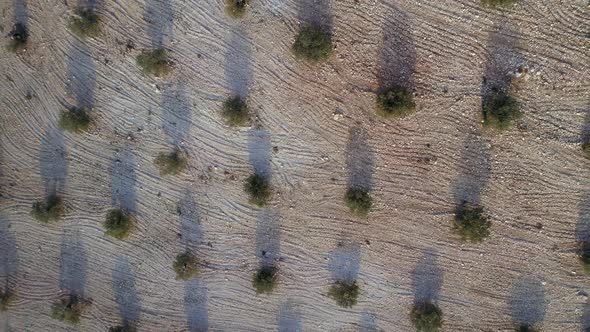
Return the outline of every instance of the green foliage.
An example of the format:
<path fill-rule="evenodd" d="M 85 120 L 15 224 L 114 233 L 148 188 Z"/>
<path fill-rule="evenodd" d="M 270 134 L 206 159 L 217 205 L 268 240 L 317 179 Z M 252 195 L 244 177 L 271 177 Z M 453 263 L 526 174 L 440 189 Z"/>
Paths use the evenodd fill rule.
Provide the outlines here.
<path fill-rule="evenodd" d="M 70 30 L 79 36 L 83 38 L 88 37 L 96 37 L 100 33 L 99 24 L 99 16 L 90 9 L 79 8 L 76 12 L 76 14 L 71 18 L 69 26 Z"/>
<path fill-rule="evenodd" d="M 479 243 L 489 236 L 490 232 L 491 222 L 486 215 L 483 214 L 483 208 L 478 206 L 472 206 L 462 203 L 458 208 L 455 214 L 454 221 L 454 231 L 460 235 L 463 241 L 468 241 L 474 243 Z"/>
<path fill-rule="evenodd" d="M 345 200 L 348 207 L 350 208 L 351 212 L 359 216 L 363 217 L 367 215 L 372 205 L 372 200 L 368 191 L 364 189 L 360 188 L 349 188 L 345 196 Z"/>
<path fill-rule="evenodd" d="M 58 221 L 65 213 L 65 207 L 63 201 L 59 196 L 55 195 L 50 195 L 44 200 L 35 202 L 32 206 L 31 216 L 38 220 L 42 222 L 47 223 L 51 221 Z"/>
<path fill-rule="evenodd" d="M 181 254 L 177 255 L 176 260 L 173 265 L 173 267 L 176 273 L 176 279 L 183 280 L 187 280 L 199 274 L 198 259 L 194 255 L 189 252 L 181 253 Z"/>
<path fill-rule="evenodd" d="M 248 122 L 249 118 L 249 112 L 246 101 L 238 95 L 228 98 L 223 104 L 222 115 L 229 126 L 243 126 Z"/>
<path fill-rule="evenodd" d="M 226 7 L 225 8 L 226 13 L 230 16 L 235 18 L 239 18 L 243 16 L 246 12 L 246 8 L 250 1 L 251 0 L 225 0 Z"/>
<path fill-rule="evenodd" d="M 15 294 L 9 289 L 6 289 L 3 291 L 0 290 L 0 312 L 6 311 L 15 298 Z"/>
<path fill-rule="evenodd" d="M 133 226 L 133 217 L 126 212 L 121 209 L 112 209 L 108 211 L 104 225 L 105 230 L 105 234 L 116 238 L 121 240 L 127 238 Z"/>
<path fill-rule="evenodd" d="M 579 258 L 581 263 L 582 263 L 584 270 L 587 274 L 590 274 L 590 242 L 584 242 L 580 244 Z"/>
<path fill-rule="evenodd" d="M 80 133 L 88 131 L 91 121 L 88 111 L 84 108 L 73 107 L 68 110 L 61 113 L 61 116 L 58 124 L 60 128 L 66 131 L 76 133 Z"/>
<path fill-rule="evenodd" d="M 394 118 L 402 117 L 414 111 L 415 109 L 415 104 L 412 92 L 404 88 L 395 86 L 384 91 L 377 96 L 377 113 L 385 117 L 396 117 Z"/>
<path fill-rule="evenodd" d="M 518 326 L 515 331 L 518 332 L 539 332 L 539 330 L 529 324 L 523 323 Z"/>
<path fill-rule="evenodd" d="M 187 159 L 184 153 L 180 149 L 176 148 L 170 153 L 160 153 L 153 162 L 159 169 L 160 175 L 176 175 L 184 171 L 188 163 Z"/>
<path fill-rule="evenodd" d="M 518 102 L 511 96 L 508 93 L 501 90 L 496 90 L 489 96 L 485 98 L 482 109 L 484 122 L 484 126 L 503 130 L 509 128 L 512 124 L 512 122 L 522 117 Z"/>
<path fill-rule="evenodd" d="M 305 25 L 301 27 L 300 31 L 293 44 L 292 49 L 296 57 L 301 58 L 315 62 L 326 59 L 329 57 L 332 51 L 332 42 L 330 33 L 320 26 L 310 25 Z"/>
<path fill-rule="evenodd" d="M 54 303 L 52 307 L 51 317 L 57 320 L 66 322 L 75 325 L 79 324 L 81 315 L 85 309 L 90 303 L 90 301 L 81 298 L 75 295 L 65 295 L 60 298 L 58 302 Z"/>
<path fill-rule="evenodd" d="M 482 3 L 485 5 L 492 7 L 507 7 L 512 5 L 517 2 L 519 1 L 517 0 L 482 0 Z"/>
<path fill-rule="evenodd" d="M 25 48 L 28 40 L 29 35 L 27 29 L 25 25 L 21 23 L 16 23 L 12 29 L 9 34 L 10 42 L 8 43 L 7 50 L 11 52 L 16 52 L 20 50 Z"/>
<path fill-rule="evenodd" d="M 268 179 L 262 175 L 258 174 L 253 174 L 248 177 L 244 186 L 244 190 L 250 195 L 250 203 L 254 204 L 260 207 L 266 206 L 272 195 L 270 184 Z"/>
<path fill-rule="evenodd" d="M 168 59 L 168 55 L 165 49 L 155 49 L 153 50 L 144 50 L 141 54 L 137 56 L 136 61 L 141 68 L 144 72 L 144 73 L 152 75 L 156 77 L 163 77 L 170 73 L 172 69 L 173 63 Z"/>
<path fill-rule="evenodd" d="M 589 141 L 582 143 L 581 147 L 583 152 L 584 152 L 585 156 L 590 159 L 590 139 L 586 139 Z"/>
<path fill-rule="evenodd" d="M 264 266 L 259 269 L 254 275 L 253 280 L 253 286 L 258 294 L 263 293 L 271 293 L 275 287 L 277 282 L 278 276 L 278 270 L 275 266 L 270 265 Z"/>
<path fill-rule="evenodd" d="M 411 313 L 411 319 L 418 332 L 438 332 L 442 325 L 442 317 L 443 315 L 441 309 L 437 305 L 430 302 L 423 302 L 425 303 L 416 304 L 413 309 Z"/>
<path fill-rule="evenodd" d="M 109 328 L 109 332 L 137 332 L 137 329 L 134 327 L 125 323 L 124 325 L 121 325 Z"/>
<path fill-rule="evenodd" d="M 336 281 L 331 287 L 327 295 L 332 298 L 336 301 L 339 306 L 346 308 L 350 308 L 357 304 L 357 298 L 359 294 L 359 287 L 355 281 L 352 282 Z"/>

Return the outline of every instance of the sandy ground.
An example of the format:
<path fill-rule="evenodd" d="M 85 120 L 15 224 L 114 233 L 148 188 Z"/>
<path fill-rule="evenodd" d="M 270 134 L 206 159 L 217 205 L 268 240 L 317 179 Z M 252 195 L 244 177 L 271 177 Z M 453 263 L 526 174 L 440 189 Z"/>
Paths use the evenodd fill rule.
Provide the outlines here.
<path fill-rule="evenodd" d="M 124 320 L 137 322 L 138 331 L 412 331 L 409 312 L 413 302 L 428 297 L 438 302 L 445 314 L 444 331 L 509 331 L 515 322 L 535 323 L 546 331 L 579 331 L 590 325 L 589 280 L 576 259 L 576 240 L 586 236 L 590 217 L 590 161 L 584 158 L 579 147 L 584 130 L 590 130 L 590 13 L 586 0 L 524 0 L 507 11 L 483 9 L 476 0 L 437 1 L 351 0 L 314 1 L 253 0 L 246 17 L 236 22 L 225 15 L 222 1 L 182 0 L 107 0 L 96 4 L 102 19 L 102 37 L 82 42 L 67 30 L 68 17 L 77 4 L 74 0 L 2 0 L 2 31 L 6 35 L 16 20 L 26 23 L 31 35 L 28 51 L 19 56 L 0 50 L 0 158 L 0 281 L 15 289 L 19 296 L 8 312 L 0 314 L 0 331 L 102 331 Z M 480 123 L 481 95 L 520 65 L 528 66 L 532 78 L 517 93 L 525 115 L 512 130 L 500 134 L 483 131 Z M 297 61 L 289 51 L 300 22 L 323 22 L 331 28 L 336 48 L 328 62 L 312 65 Z M 462 198 L 480 202 L 493 219 L 492 237 L 481 245 L 462 245 L 451 229 L 453 208 Z M 374 94 L 382 84 L 398 82 L 416 90 L 418 112 L 400 120 L 385 120 L 374 114 Z M 65 288 L 94 300 L 78 328 L 50 319 L 50 306 Z M 225 127 L 219 113 L 222 101 L 231 94 L 245 95 L 258 117 L 258 126 L 236 130 Z M 164 80 L 146 77 L 134 62 L 142 47 L 169 48 L 175 65 L 174 73 Z M 86 135 L 63 133 L 55 126 L 61 109 L 71 105 L 92 106 L 96 127 Z M 60 223 L 43 225 L 29 217 L 31 203 L 53 191 L 61 193 L 68 205 L 67 217 Z M 101 224 L 108 209 L 120 206 L 135 212 L 139 225 L 127 241 L 105 237 Z M 253 168 L 270 174 L 275 195 L 267 209 L 252 208 L 241 186 Z M 152 162 L 156 155 L 180 145 L 190 156 L 189 170 L 179 177 L 161 177 Z M 342 200 L 349 183 L 370 186 L 375 204 L 366 220 L 351 216 Z M 270 295 L 256 295 L 251 284 L 252 273 L 267 259 L 278 259 L 281 273 L 278 288 Z M 325 294 L 334 279 L 357 279 L 362 289 L 356 307 L 342 310 Z M 171 266 L 176 255 L 188 248 L 198 253 L 204 263 L 202 275 L 188 282 L 176 281 Z M 333 112 L 344 114 L 336 121 Z"/>

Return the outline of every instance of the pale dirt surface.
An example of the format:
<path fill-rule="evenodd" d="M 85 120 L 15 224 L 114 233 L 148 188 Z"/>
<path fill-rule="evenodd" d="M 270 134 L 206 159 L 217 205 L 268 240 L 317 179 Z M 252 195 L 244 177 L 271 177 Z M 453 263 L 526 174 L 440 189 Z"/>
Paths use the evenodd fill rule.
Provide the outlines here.
<path fill-rule="evenodd" d="M 507 11 L 484 9 L 475 0 L 439 1 L 383 1 L 361 0 L 305 1 L 253 0 L 246 17 L 238 22 L 225 16 L 222 1 L 186 0 L 110 0 L 97 3 L 104 31 L 100 38 L 81 41 L 65 28 L 75 0 L 2 0 L 1 5 L 4 36 L 17 18 L 26 20 L 31 36 L 28 51 L 18 57 L 0 50 L 0 141 L 1 145 L 0 278 L 19 294 L 10 311 L 0 314 L 0 331 L 103 331 L 122 320 L 135 321 L 141 331 L 412 331 L 408 313 L 414 301 L 430 297 L 438 302 L 445 315 L 444 331 L 508 331 L 516 320 L 537 324 L 545 331 L 579 331 L 590 324 L 589 280 L 576 259 L 576 239 L 583 238 L 590 219 L 590 165 L 579 148 L 584 129 L 590 127 L 590 11 L 586 0 L 524 0 Z M 501 79 L 520 65 L 527 65 L 531 78 L 518 91 L 525 115 L 512 130 L 499 134 L 482 131 L 479 116 L 482 92 Z M 312 65 L 295 60 L 289 50 L 301 20 L 327 22 L 333 31 L 335 51 L 327 63 Z M 462 245 L 451 229 L 453 208 L 462 198 L 480 202 L 493 219 L 492 237 L 481 245 Z M 380 82 L 398 82 L 416 90 L 418 112 L 400 120 L 385 120 L 374 114 L 374 98 Z M 50 307 L 64 288 L 94 300 L 77 328 L 50 319 Z M 233 93 L 245 95 L 259 119 L 257 127 L 233 130 L 225 126 L 218 112 L 225 97 Z M 145 77 L 134 62 L 141 48 L 160 45 L 169 49 L 176 66 L 173 74 L 164 80 Z M 241 186 L 254 167 L 270 174 L 276 194 L 267 209 L 252 208 Z M 139 223 L 128 241 L 120 241 L 104 236 L 102 225 L 107 210 L 116 205 L 134 211 Z M 86 135 L 63 134 L 56 126 L 60 111 L 70 105 L 92 106 L 96 127 Z M 61 223 L 42 225 L 28 216 L 32 202 L 55 190 L 62 194 L 69 207 Z M 375 205 L 366 220 L 351 216 L 342 200 L 348 183 L 370 185 Z M 190 156 L 188 172 L 178 177 L 161 177 L 152 162 L 156 155 L 180 145 Z M 188 282 L 176 281 L 171 266 L 176 255 L 187 248 L 197 252 L 205 264 L 201 276 Z M 356 307 L 342 310 L 326 294 L 331 282 L 356 277 L 362 290 Z M 267 260 L 279 260 L 280 283 L 272 295 L 256 295 L 251 284 L 252 273 Z M 344 116 L 336 121 L 332 113 L 341 112 Z M 136 48 L 125 50 L 128 39 Z"/>

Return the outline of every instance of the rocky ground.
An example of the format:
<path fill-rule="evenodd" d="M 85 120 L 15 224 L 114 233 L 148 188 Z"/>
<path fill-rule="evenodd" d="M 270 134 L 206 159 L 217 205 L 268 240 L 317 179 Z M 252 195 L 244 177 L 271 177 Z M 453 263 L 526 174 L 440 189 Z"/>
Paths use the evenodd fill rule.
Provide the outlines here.
<path fill-rule="evenodd" d="M 590 15 L 587 0 L 523 0 L 505 11 L 485 8 L 476 0 L 415 1 L 387 0 L 252 0 L 246 16 L 239 21 L 226 16 L 222 1 L 178 0 L 96 0 L 102 35 L 82 41 L 66 28 L 76 0 L 16 0 L 0 2 L 4 36 L 17 21 L 25 23 L 30 33 L 29 47 L 18 55 L 0 50 L 0 117 L 0 280 L 18 293 L 14 305 L 0 315 L 0 331 L 102 331 L 125 320 L 136 322 L 139 331 L 411 331 L 409 312 L 414 301 L 430 297 L 444 310 L 444 331 L 509 331 L 516 322 L 534 323 L 545 331 L 579 331 L 590 326 L 589 276 L 585 275 L 576 255 L 577 241 L 585 235 L 590 218 L 590 162 L 579 149 L 583 134 L 590 127 Z M 521 65 L 529 70 L 517 93 L 524 115 L 511 130 L 499 133 L 481 129 L 481 97 L 492 82 L 502 80 Z M 480 202 L 493 221 L 491 238 L 479 245 L 463 244 L 452 231 L 453 209 L 463 198 Z M 296 60 L 289 49 L 302 22 L 321 22 L 332 29 L 334 53 L 326 62 L 311 64 Z M 416 92 L 417 111 L 401 120 L 385 119 L 375 114 L 375 93 L 383 83 L 403 83 Z M 75 291 L 93 301 L 76 328 L 50 318 L 51 305 L 64 290 Z M 218 110 L 231 93 L 245 96 L 258 118 L 252 128 L 232 129 L 225 126 Z M 143 48 L 165 47 L 176 65 L 172 74 L 161 80 L 144 75 L 134 61 Z M 250 205 L 242 185 L 253 168 L 270 173 L 275 194 L 270 205 L 262 210 Z M 106 212 L 115 205 L 134 211 L 139 222 L 128 240 L 121 241 L 105 236 L 102 225 Z M 56 190 L 67 203 L 67 216 L 59 223 L 41 224 L 29 216 L 32 202 Z M 95 126 L 83 136 L 60 131 L 56 125 L 61 111 L 71 105 L 91 107 Z M 366 219 L 352 216 L 342 200 L 348 184 L 361 182 L 370 187 L 375 204 Z M 156 155 L 178 145 L 189 154 L 189 169 L 178 177 L 160 176 L 153 162 Z M 256 294 L 251 283 L 253 273 L 269 255 L 280 264 L 279 285 L 271 295 Z M 350 309 L 339 308 L 326 294 L 333 280 L 344 278 L 357 279 L 361 289 L 358 304 Z M 188 247 L 203 260 L 202 275 L 187 282 L 175 280 L 171 262 Z"/>

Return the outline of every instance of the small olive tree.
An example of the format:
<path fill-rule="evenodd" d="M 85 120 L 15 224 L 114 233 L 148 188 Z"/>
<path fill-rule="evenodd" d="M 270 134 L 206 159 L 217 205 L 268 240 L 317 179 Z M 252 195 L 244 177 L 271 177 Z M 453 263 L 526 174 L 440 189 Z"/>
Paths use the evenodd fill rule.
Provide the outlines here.
<path fill-rule="evenodd" d="M 153 162 L 158 168 L 161 175 L 176 175 L 180 173 L 186 169 L 188 162 L 188 160 L 185 153 L 178 148 L 175 148 L 172 152 L 168 153 L 160 153 Z"/>
<path fill-rule="evenodd" d="M 483 208 L 478 206 L 473 206 L 463 202 L 457 209 L 455 214 L 453 228 L 456 233 L 460 235 L 462 240 L 474 243 L 479 243 L 485 240 L 489 236 L 490 232 L 491 222 L 483 212 Z"/>
<path fill-rule="evenodd" d="M 83 38 L 90 37 L 94 37 L 98 36 L 100 32 L 99 23 L 99 17 L 92 9 L 86 8 L 78 8 L 75 13 L 70 20 L 69 29 L 74 33 L 79 36 Z"/>
<path fill-rule="evenodd" d="M 233 127 L 242 126 L 246 125 L 249 121 L 250 117 L 249 110 L 245 99 L 238 95 L 229 97 L 223 104 L 222 109 L 222 116 L 224 117 L 226 124 Z"/>
<path fill-rule="evenodd" d="M 407 89 L 399 86 L 394 86 L 378 94 L 376 102 L 377 108 L 377 113 L 387 118 L 389 117 L 396 118 L 402 117 L 414 112 L 415 108 L 413 93 Z"/>
<path fill-rule="evenodd" d="M 360 289 L 356 281 L 349 282 L 345 281 L 337 281 L 329 288 L 328 296 L 335 300 L 338 305 L 345 308 L 350 308 L 357 304 L 357 300 L 359 293 Z"/>
<path fill-rule="evenodd" d="M 362 188 L 358 188 L 352 187 L 347 192 L 345 196 L 345 201 L 347 205 L 350 209 L 352 213 L 362 217 L 366 217 L 372 206 L 372 199 L 370 195 L 368 190 Z"/>
<path fill-rule="evenodd" d="M 411 320 L 415 327 L 418 332 L 438 332 L 442 325 L 442 319 L 443 315 L 442 311 L 436 304 L 429 301 L 415 304 L 411 312 Z"/>
<path fill-rule="evenodd" d="M 66 131 L 74 133 L 81 133 L 90 130 L 91 120 L 88 109 L 79 107 L 74 107 L 62 112 L 58 124 L 60 128 Z"/>
<path fill-rule="evenodd" d="M 332 41 L 330 33 L 323 27 L 316 25 L 303 25 L 298 34 L 292 47 L 292 50 L 296 57 L 315 62 L 327 59 L 331 55 L 332 49 Z"/>
<path fill-rule="evenodd" d="M 501 89 L 497 89 L 488 96 L 484 97 L 482 110 L 483 114 L 484 126 L 494 128 L 500 130 L 504 130 L 510 128 L 513 122 L 521 118 L 522 116 L 519 104 L 516 99 L 507 92 Z"/>
<path fill-rule="evenodd" d="M 8 288 L 7 288 L 3 290 L 0 290 L 0 312 L 6 311 L 15 298 L 15 295 L 13 291 Z"/>
<path fill-rule="evenodd" d="M 105 221 L 104 226 L 105 230 L 105 234 L 116 238 L 120 240 L 124 239 L 128 237 L 130 232 L 133 227 L 134 222 L 134 218 L 127 212 L 121 209 L 117 208 L 108 211 Z"/>
<path fill-rule="evenodd" d="M 10 39 L 10 41 L 7 46 L 7 50 L 11 52 L 17 52 L 26 48 L 29 36 L 28 31 L 25 25 L 21 23 L 16 23 L 13 28 L 8 35 Z"/>
<path fill-rule="evenodd" d="M 266 205 L 272 196 L 272 192 L 270 182 L 267 177 L 260 174 L 255 173 L 248 177 L 245 182 L 244 187 L 245 192 L 249 194 L 251 203 L 257 206 L 262 207 Z"/>
<path fill-rule="evenodd" d="M 173 268 L 176 273 L 176 279 L 183 280 L 187 280 L 199 274 L 199 262 L 197 258 L 191 253 L 187 251 L 187 252 L 177 255 L 175 262 L 173 264 Z"/>
<path fill-rule="evenodd" d="M 273 265 L 264 265 L 254 274 L 252 284 L 258 294 L 263 293 L 271 293 L 276 286 L 278 278 L 278 268 Z"/>
<path fill-rule="evenodd" d="M 44 200 L 33 203 L 31 212 L 31 216 L 37 220 L 44 223 L 53 222 L 60 220 L 64 216 L 65 212 L 65 207 L 63 201 L 60 196 L 54 195 L 50 195 Z"/>
<path fill-rule="evenodd" d="M 225 0 L 225 10 L 228 15 L 235 18 L 239 18 L 244 16 L 246 12 L 246 9 L 250 2 L 250 0 Z"/>
<path fill-rule="evenodd" d="M 53 304 L 51 312 L 51 317 L 57 320 L 66 322 L 70 324 L 75 325 L 79 324 L 81 315 L 84 311 L 91 303 L 91 301 L 82 298 L 76 295 L 71 294 L 67 294 L 60 297 L 60 298 L 57 302 Z"/>
<path fill-rule="evenodd" d="M 137 56 L 136 61 L 137 63 L 144 72 L 144 73 L 158 77 L 163 77 L 167 75 L 171 72 L 173 67 L 173 63 L 168 57 L 167 51 L 162 48 L 160 49 L 148 50 L 144 50 L 141 54 Z"/>

